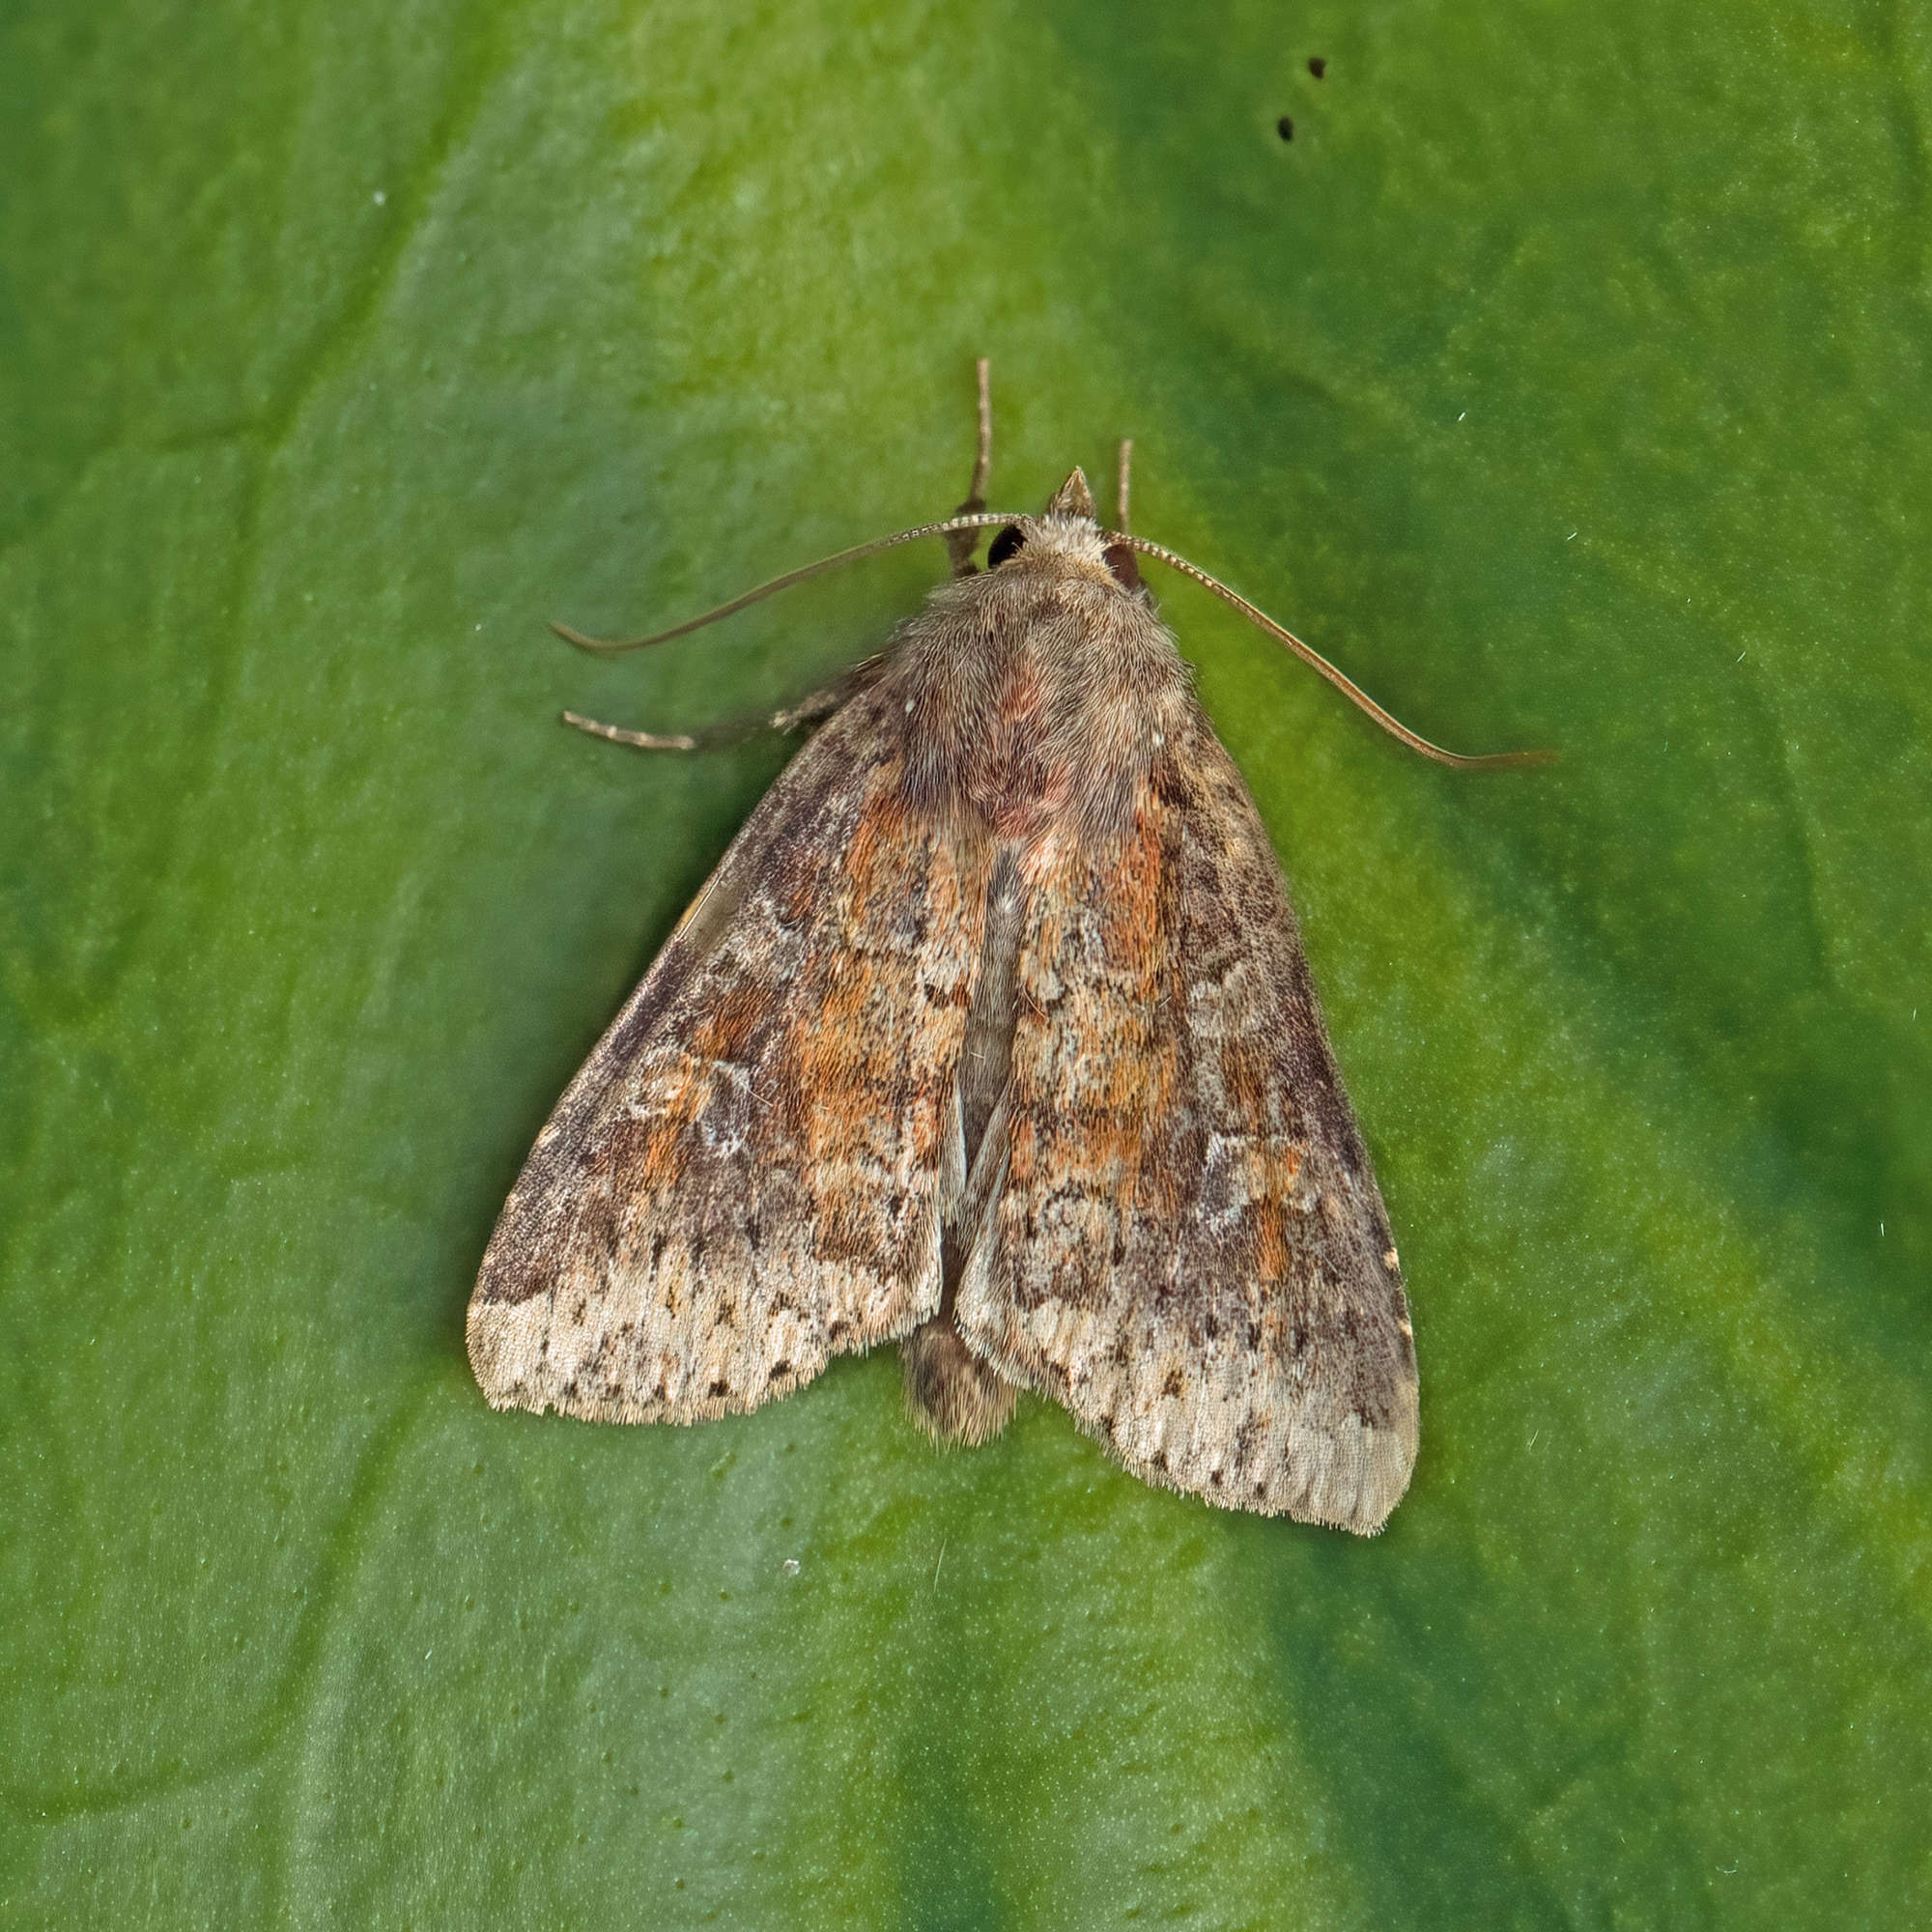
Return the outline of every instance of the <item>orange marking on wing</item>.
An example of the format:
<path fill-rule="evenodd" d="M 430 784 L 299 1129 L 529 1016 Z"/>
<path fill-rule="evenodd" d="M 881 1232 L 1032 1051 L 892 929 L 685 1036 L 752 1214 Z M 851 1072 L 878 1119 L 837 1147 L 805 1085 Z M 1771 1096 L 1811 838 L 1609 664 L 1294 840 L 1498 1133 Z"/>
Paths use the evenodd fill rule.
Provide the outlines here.
<path fill-rule="evenodd" d="M 1289 1271 L 1290 1253 L 1285 1223 L 1287 1208 L 1278 1191 L 1271 1190 L 1267 1198 L 1258 1206 L 1255 1214 L 1255 1233 L 1253 1265 L 1256 1280 L 1264 1283 L 1274 1283 L 1285 1279 Z"/>
<path fill-rule="evenodd" d="M 1242 1115 L 1261 1127 L 1264 1123 L 1270 1079 L 1271 1058 L 1267 1047 L 1256 1040 L 1229 1040 L 1222 1043 L 1220 1058 L 1222 1081 L 1231 1100 Z"/>
<path fill-rule="evenodd" d="M 1176 1030 L 1160 1018 L 1178 981 L 1166 808 L 1145 794 L 1132 830 L 1116 847 L 1097 855 L 1065 841 L 1041 841 L 1030 868 L 1040 910 L 1023 974 L 1057 999 L 1022 999 L 1014 1060 L 1016 1110 L 1011 1174 L 1015 1190 L 1089 1206 L 1061 1208 L 1063 1264 L 1084 1279 L 1112 1242 L 1108 1228 L 1129 1226 L 1136 1207 L 1172 1194 L 1180 1178 L 1163 1176 L 1148 1158 L 1149 1131 L 1170 1106 L 1181 1070 Z"/>
<path fill-rule="evenodd" d="M 694 1061 L 743 1064 L 761 1025 L 768 1024 L 774 1005 L 773 987 L 743 980 L 724 993 L 693 1026 L 688 1053 Z"/>
<path fill-rule="evenodd" d="M 635 1161 L 639 1178 L 645 1189 L 656 1192 L 674 1187 L 686 1169 L 686 1137 L 701 1114 L 715 1076 L 709 1067 L 687 1055 L 681 1057 L 678 1071 L 668 1083 L 648 1122 L 624 1122 L 611 1136 L 609 1151 L 615 1171 L 622 1173 Z M 641 1154 L 632 1155 L 633 1135 L 642 1139 Z"/>
<path fill-rule="evenodd" d="M 899 764 L 895 761 L 881 771 L 873 784 L 873 796 L 854 827 L 838 875 L 861 904 L 881 888 L 904 890 L 905 877 L 906 814 L 898 797 Z"/>
<path fill-rule="evenodd" d="M 935 840 L 902 805 L 897 763 L 883 767 L 827 889 L 831 901 L 810 997 L 800 1000 L 788 1050 L 801 1098 L 802 1179 L 815 1205 L 820 1257 L 863 1259 L 888 1272 L 903 1273 L 914 1264 L 904 1246 L 919 1226 L 924 1199 L 915 1182 L 937 1172 L 943 1108 L 964 1029 L 972 965 L 979 953 L 985 867 L 961 869 L 947 840 Z M 881 1171 L 899 1177 L 887 1209 L 854 1204 L 877 1195 L 850 1185 L 853 1173 Z"/>

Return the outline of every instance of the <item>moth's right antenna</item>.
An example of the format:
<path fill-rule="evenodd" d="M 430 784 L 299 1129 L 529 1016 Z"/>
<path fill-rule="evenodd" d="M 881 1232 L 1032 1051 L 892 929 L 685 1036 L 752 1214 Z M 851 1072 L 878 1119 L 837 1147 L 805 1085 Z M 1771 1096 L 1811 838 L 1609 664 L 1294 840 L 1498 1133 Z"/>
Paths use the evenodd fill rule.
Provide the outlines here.
<path fill-rule="evenodd" d="M 1336 667 L 1241 595 L 1176 553 L 1123 530 L 1102 534 L 1174 567 L 1222 599 L 1309 665 L 1391 735 L 1424 756 L 1459 769 L 1496 769 L 1551 763 L 1558 755 L 1554 751 L 1539 750 L 1474 755 L 1455 753 L 1420 736 L 1394 717 Z"/>

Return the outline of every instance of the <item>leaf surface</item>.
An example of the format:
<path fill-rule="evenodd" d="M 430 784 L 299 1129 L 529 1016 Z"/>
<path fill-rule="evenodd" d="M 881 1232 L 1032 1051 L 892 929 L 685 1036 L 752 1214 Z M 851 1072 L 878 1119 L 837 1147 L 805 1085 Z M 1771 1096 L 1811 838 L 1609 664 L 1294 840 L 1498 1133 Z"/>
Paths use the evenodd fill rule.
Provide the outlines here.
<path fill-rule="evenodd" d="M 11 696 L 0 724 L 0 1486 L 1 1918 L 8 1923 L 1117 1925 L 1895 1925 L 1931 1917 L 1927 1265 L 1932 1260 L 1932 818 L 1923 22 L 1820 6 L 1444 7 L 995 7 L 400 4 L 284 8 L 22 1 L 0 27 L 0 629 Z M 1416 1486 L 1377 1542 L 1227 1516 L 1140 1486 L 1040 1404 L 988 1450 L 935 1456 L 903 1419 L 891 1358 L 842 1364 L 788 1404 L 692 1432 L 606 1430 L 487 1412 L 463 1361 L 462 1309 L 495 1213 L 546 1110 L 784 755 L 782 745 L 651 761 L 558 730 L 558 708 L 673 729 L 783 701 L 879 642 L 941 562 L 899 552 L 643 659 L 598 666 L 548 640 L 541 621 L 648 629 L 831 549 L 949 510 L 966 488 L 973 355 L 995 359 L 995 504 L 1023 508 L 1136 438 L 1135 525 L 1252 594 L 1427 735 L 1466 750 L 1556 744 L 1550 771 L 1464 777 L 1412 761 L 1232 613 L 1182 583 L 1156 586 L 1281 850 L 1413 1288 L 1425 1403 Z"/>

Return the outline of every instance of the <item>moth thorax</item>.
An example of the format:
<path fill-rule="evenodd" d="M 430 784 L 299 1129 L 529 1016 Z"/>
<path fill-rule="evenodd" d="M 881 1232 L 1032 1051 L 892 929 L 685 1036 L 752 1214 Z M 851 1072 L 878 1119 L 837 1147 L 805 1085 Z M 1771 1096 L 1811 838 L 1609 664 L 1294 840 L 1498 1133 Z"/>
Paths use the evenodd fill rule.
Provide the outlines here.
<path fill-rule="evenodd" d="M 1186 671 L 1170 637 L 1143 601 L 1080 563 L 1034 562 L 1023 553 L 1005 567 L 942 587 L 904 632 L 896 668 L 909 802 L 967 831 L 1025 841 L 1069 824 L 1083 839 L 1103 838 L 1126 829 L 1161 747 L 1172 742 L 1192 702 Z"/>

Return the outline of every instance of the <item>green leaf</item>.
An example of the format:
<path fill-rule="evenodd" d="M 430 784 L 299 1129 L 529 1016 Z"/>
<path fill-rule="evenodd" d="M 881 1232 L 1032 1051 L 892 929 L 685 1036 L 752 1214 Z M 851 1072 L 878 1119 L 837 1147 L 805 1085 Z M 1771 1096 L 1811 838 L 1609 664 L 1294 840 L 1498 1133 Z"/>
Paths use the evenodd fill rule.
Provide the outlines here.
<path fill-rule="evenodd" d="M 1932 56 L 1914 14 L 1788 5 L 1050 7 L 247 5 L 20 2 L 0 29 L 0 623 L 8 667 L 0 877 L 2 1918 L 7 1924 L 757 1925 L 1904 1925 L 1932 1917 L 1927 1267 L 1932 1259 L 1932 689 L 1925 678 L 1932 446 L 1922 129 Z M 833 548 L 948 510 L 965 489 L 975 355 L 994 358 L 997 504 L 1024 507 L 1136 438 L 1136 525 L 1257 596 L 1426 734 L 1466 750 L 1559 745 L 1553 770 L 1466 777 L 1411 760 L 1234 614 L 1181 582 L 1158 587 L 1280 848 L 1414 1286 L 1425 1447 L 1413 1491 L 1378 1541 L 1223 1515 L 1134 1483 L 1044 1404 L 983 1452 L 935 1456 L 903 1419 L 891 1357 L 840 1364 L 795 1401 L 686 1433 L 491 1414 L 463 1359 L 463 1306 L 496 1210 L 548 1106 L 786 753 L 644 759 L 557 729 L 558 708 L 675 726 L 783 700 L 879 642 L 941 560 L 900 552 L 644 659 L 598 666 L 553 643 L 541 620 L 645 629 Z"/>

